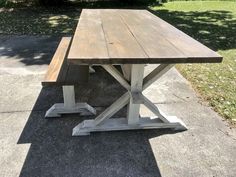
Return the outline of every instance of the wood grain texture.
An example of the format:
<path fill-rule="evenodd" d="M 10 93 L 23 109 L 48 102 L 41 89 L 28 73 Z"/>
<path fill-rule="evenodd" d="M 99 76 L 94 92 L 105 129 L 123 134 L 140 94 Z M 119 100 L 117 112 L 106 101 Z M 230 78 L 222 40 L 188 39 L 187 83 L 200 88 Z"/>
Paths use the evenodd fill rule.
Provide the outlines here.
<path fill-rule="evenodd" d="M 50 63 L 44 79 L 42 82 L 43 87 L 44 86 L 53 85 L 75 85 L 81 83 L 87 82 L 88 78 L 89 70 L 89 66 L 72 65 L 68 65 L 66 58 L 70 43 L 71 39 L 71 37 L 63 37 Z"/>
<path fill-rule="evenodd" d="M 109 59 L 106 41 L 105 38 L 101 20 L 100 11 L 98 10 L 83 10 L 73 38 L 72 44 L 68 55 L 68 58 L 72 60 L 80 58 L 82 63 L 83 63 L 84 60 L 85 64 L 88 60 L 88 58 L 91 62 L 95 62 L 98 59 L 108 60 Z"/>
<path fill-rule="evenodd" d="M 53 83 L 60 80 L 64 80 L 65 76 L 65 73 L 61 72 L 63 67 L 64 61 L 71 39 L 70 37 L 63 37 L 59 44 L 59 45 L 50 63 L 47 71 L 43 82 L 42 83 L 44 86 L 47 82 L 48 84 Z"/>
<path fill-rule="evenodd" d="M 104 33 L 106 40 L 108 52 L 110 59 L 116 58 L 115 59 L 119 58 L 128 59 L 132 58 L 136 59 L 141 58 L 148 58 L 148 57 L 145 53 L 140 45 L 139 45 L 134 37 L 130 31 L 127 27 L 127 26 L 120 17 L 119 13 L 115 13 L 118 11 L 114 10 L 106 10 L 102 11 L 101 16 L 103 27 Z"/>
<path fill-rule="evenodd" d="M 189 61 L 204 62 L 221 62 L 222 58 L 221 56 L 212 50 L 202 44 L 188 35 L 161 19 L 156 16 L 150 12 L 146 11 L 143 11 L 139 13 L 135 13 L 136 15 L 140 17 L 140 16 L 144 18 L 144 22 L 145 20 L 150 26 L 150 27 L 158 29 L 157 32 L 159 31 L 166 40 L 172 43 L 172 45 L 184 54 Z"/>
<path fill-rule="evenodd" d="M 167 40 L 159 30 L 158 24 L 152 25 L 149 24 L 142 13 L 144 11 L 140 11 L 140 13 L 135 12 L 130 10 L 121 10 L 119 14 L 128 27 L 131 32 L 140 45 L 142 45 L 143 48 L 149 57 L 151 59 L 156 58 L 154 57 L 158 56 L 158 58 L 185 58 L 185 55 L 180 51 L 171 43 Z"/>
<path fill-rule="evenodd" d="M 161 63 L 202 63 L 222 62 L 222 57 L 215 52 L 161 19 L 146 10 L 128 10 L 106 9 L 84 9 L 82 13 L 76 30 L 68 57 L 68 61 L 77 64 L 126 64 Z"/>

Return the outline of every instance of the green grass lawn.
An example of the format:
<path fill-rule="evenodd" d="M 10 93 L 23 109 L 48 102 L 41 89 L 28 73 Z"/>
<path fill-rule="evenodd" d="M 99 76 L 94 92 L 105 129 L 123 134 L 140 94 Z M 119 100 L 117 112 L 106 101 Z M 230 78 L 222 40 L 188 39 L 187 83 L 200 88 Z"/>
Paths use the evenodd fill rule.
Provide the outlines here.
<path fill-rule="evenodd" d="M 220 53 L 224 58 L 223 63 L 219 64 L 198 64 L 178 65 L 177 67 L 182 74 L 191 82 L 196 91 L 200 93 L 204 99 L 208 100 L 209 104 L 224 117 L 236 121 L 236 2 L 224 1 L 177 1 L 173 2 L 165 3 L 161 6 L 154 6 L 150 7 L 156 15 L 160 17 L 183 31 L 212 49 Z M 36 7 L 24 8 L 9 8 L 11 9 L 0 8 L 0 34 L 33 35 L 72 35 L 77 23 L 81 11 L 81 7 L 77 5 L 77 6 L 49 9 Z M 109 5 L 107 2 L 104 4 L 91 4 L 87 7 L 115 7 L 114 4 Z"/>
<path fill-rule="evenodd" d="M 224 58 L 223 63 L 219 64 L 198 64 L 178 65 L 177 68 L 192 84 L 196 91 L 200 93 L 204 99 L 208 100 L 209 104 L 219 113 L 226 118 L 236 121 L 236 2 L 210 1 L 179 1 L 177 2 L 171 2 L 163 4 L 161 7 L 152 7 L 156 14 L 160 17 L 183 31 L 212 49 L 220 53 Z"/>

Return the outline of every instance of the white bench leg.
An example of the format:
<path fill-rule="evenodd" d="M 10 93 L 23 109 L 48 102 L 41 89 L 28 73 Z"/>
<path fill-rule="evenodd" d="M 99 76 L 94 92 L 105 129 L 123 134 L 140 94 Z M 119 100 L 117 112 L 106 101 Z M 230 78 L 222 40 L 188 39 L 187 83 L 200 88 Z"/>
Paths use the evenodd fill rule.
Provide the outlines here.
<path fill-rule="evenodd" d="M 69 86 L 65 85 L 67 86 L 63 86 L 63 93 L 64 103 L 57 103 L 52 106 L 46 113 L 45 117 L 47 118 L 52 117 L 61 117 L 61 114 L 67 114 L 78 113 L 83 116 L 96 115 L 96 110 L 92 107 L 86 103 L 76 103 L 75 101 L 75 97 L 74 86 Z"/>
<path fill-rule="evenodd" d="M 68 109 L 76 107 L 75 106 L 75 97 L 74 86 L 62 86 L 63 91 L 64 107 Z"/>
<path fill-rule="evenodd" d="M 120 84 L 129 91 L 123 95 L 116 101 L 104 111 L 93 120 L 86 120 L 74 127 L 72 135 L 77 136 L 89 135 L 90 132 L 105 131 L 129 130 L 142 129 L 149 129 L 170 128 L 176 130 L 185 130 L 187 129 L 185 124 L 175 116 L 167 116 L 161 112 L 159 108 L 155 105 L 147 98 L 141 92 L 149 86 L 175 65 L 168 65 L 166 64 L 160 65 L 148 75 L 143 79 L 144 68 L 144 64 L 133 64 L 131 67 L 131 84 L 129 84 L 125 78 L 111 65 L 103 65 L 103 68 L 109 72 Z M 139 116 L 140 104 L 143 104 L 154 113 L 158 117 L 154 118 L 146 117 L 144 118 Z M 128 107 L 127 118 L 111 118 L 112 116 L 127 104 L 129 104 Z"/>

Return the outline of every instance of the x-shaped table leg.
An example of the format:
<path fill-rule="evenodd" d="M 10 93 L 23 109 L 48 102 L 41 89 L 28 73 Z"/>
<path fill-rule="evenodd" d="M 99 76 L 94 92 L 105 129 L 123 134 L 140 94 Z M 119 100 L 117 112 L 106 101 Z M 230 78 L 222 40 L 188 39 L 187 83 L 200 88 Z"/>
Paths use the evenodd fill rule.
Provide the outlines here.
<path fill-rule="evenodd" d="M 142 94 L 142 92 L 174 66 L 174 64 L 162 64 L 160 65 L 144 78 L 144 64 L 132 64 L 130 74 L 130 84 L 125 78 L 114 66 L 110 65 L 102 65 L 102 67 L 116 79 L 123 87 L 127 89 L 127 92 L 124 94 L 110 106 L 99 115 L 93 120 L 86 120 L 74 127 L 73 132 L 73 136 L 77 136 L 88 135 L 92 132 L 101 131 L 132 130 L 137 129 L 147 129 L 168 128 L 172 128 L 176 130 L 185 130 L 187 129 L 184 123 L 175 116 L 167 116 L 163 113 L 147 98 Z M 148 117 L 144 118 L 140 118 L 139 114 L 140 108 L 140 104 L 143 104 L 155 114 L 159 117 L 155 119 L 152 119 Z M 127 118 L 111 118 L 112 116 L 127 104 L 128 104 Z"/>

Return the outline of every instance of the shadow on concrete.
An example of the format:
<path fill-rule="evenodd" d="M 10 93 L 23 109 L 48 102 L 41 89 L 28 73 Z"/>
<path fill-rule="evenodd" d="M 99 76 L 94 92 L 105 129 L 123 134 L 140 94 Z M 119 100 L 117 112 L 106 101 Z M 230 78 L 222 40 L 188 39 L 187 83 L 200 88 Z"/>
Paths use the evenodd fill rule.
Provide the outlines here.
<path fill-rule="evenodd" d="M 41 91 L 20 137 L 17 144 L 31 143 L 31 145 L 20 174 L 21 177 L 30 176 L 64 176 L 68 177 L 77 176 L 87 176 L 94 177 L 115 176 L 125 177 L 123 176 L 135 177 L 144 176 L 146 177 L 161 176 L 157 163 L 158 159 L 155 159 L 149 140 L 150 138 L 160 136 L 164 134 L 177 133 L 169 130 L 151 130 L 115 132 L 108 133 L 108 132 L 93 133 L 89 136 L 81 137 L 71 137 L 73 127 L 88 117 L 78 117 L 78 115 L 66 115 L 61 118 L 45 119 L 44 116 L 47 109 L 56 102 L 62 102 L 62 92 L 60 87 L 50 88 L 44 87 Z M 77 88 L 78 95 L 82 100 L 86 101 L 93 106 L 100 112 L 111 103 L 125 91 L 120 85 L 115 82 L 113 78 L 104 72 L 102 68 L 96 68 L 97 74 L 92 76 L 88 84 Z M 114 116 L 125 116 L 126 109 L 125 108 Z M 102 81 L 98 85 L 96 81 L 99 77 Z M 81 91 L 87 89 L 87 93 Z"/>
<path fill-rule="evenodd" d="M 61 38 L 59 37 L 46 36 L 42 37 L 30 36 L 13 36 L 15 37 L 7 36 L 2 36 L 0 42 L 0 54 L 1 58 L 5 58 L 11 60 L 17 60 L 26 65 L 27 66 L 36 65 L 40 65 L 49 64 L 54 53 L 59 43 Z M 2 64 L 4 64 L 3 62 L 2 60 Z"/>

